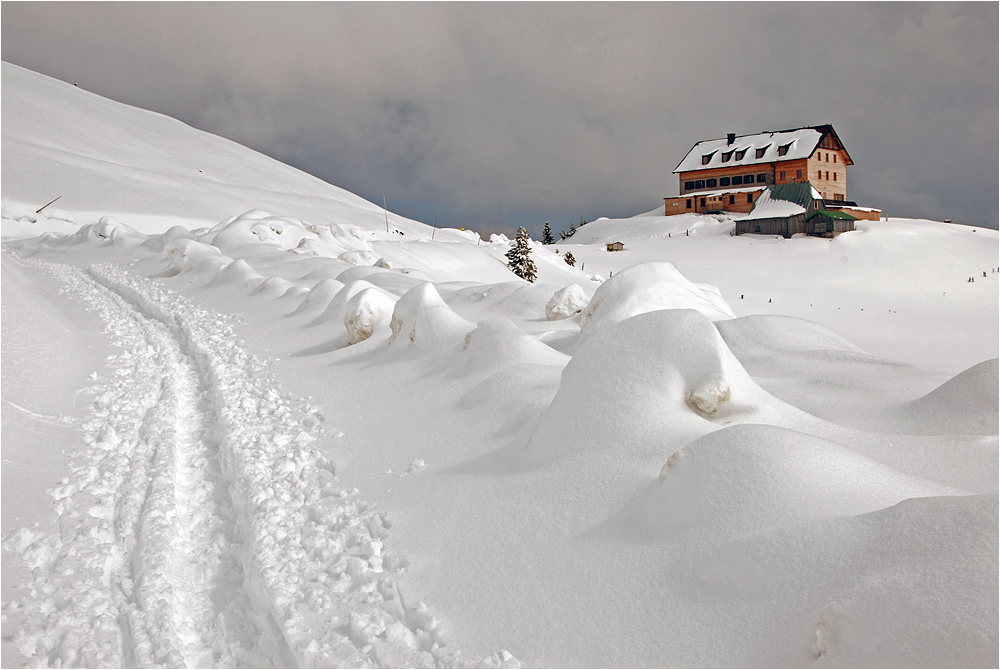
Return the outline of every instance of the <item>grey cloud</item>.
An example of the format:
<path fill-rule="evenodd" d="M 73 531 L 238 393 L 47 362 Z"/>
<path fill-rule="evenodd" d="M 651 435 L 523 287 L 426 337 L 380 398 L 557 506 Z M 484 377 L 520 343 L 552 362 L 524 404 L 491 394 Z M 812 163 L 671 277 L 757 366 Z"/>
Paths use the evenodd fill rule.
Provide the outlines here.
<path fill-rule="evenodd" d="M 143 3 L 106 4 L 4 3 L 2 58 L 128 103 L 167 113 L 195 126 L 234 139 L 379 203 L 384 194 L 395 211 L 429 222 L 439 213 L 443 224 L 508 231 L 523 223 L 537 235 L 544 220 L 564 228 L 580 217 L 625 216 L 652 209 L 678 189 L 672 169 L 695 141 L 725 135 L 833 122 L 855 160 L 850 176 L 850 197 L 898 216 L 929 216 L 997 228 L 997 4 L 868 3 L 547 4 Z"/>

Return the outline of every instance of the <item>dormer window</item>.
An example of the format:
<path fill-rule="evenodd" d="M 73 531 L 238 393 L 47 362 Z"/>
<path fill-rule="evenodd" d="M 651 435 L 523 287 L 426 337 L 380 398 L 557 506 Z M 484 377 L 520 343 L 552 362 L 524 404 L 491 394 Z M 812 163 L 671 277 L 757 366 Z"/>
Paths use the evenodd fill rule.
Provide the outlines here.
<path fill-rule="evenodd" d="M 764 155 L 767 150 L 771 145 L 767 145 L 767 146 L 760 148 L 756 149 L 755 155 L 756 159 L 761 159 Z"/>
<path fill-rule="evenodd" d="M 784 145 L 780 145 L 778 148 L 778 155 L 781 156 L 785 156 L 788 152 L 789 148 L 792 144 L 790 143 Z"/>
<path fill-rule="evenodd" d="M 710 153 L 702 156 L 702 165 L 706 165 L 709 164 L 712 158 L 716 152 L 712 152 Z"/>
<path fill-rule="evenodd" d="M 729 162 L 732 157 L 734 150 L 731 150 L 727 152 L 723 152 L 721 155 L 721 161 L 724 163 Z"/>
<path fill-rule="evenodd" d="M 738 150 L 735 152 L 737 161 L 743 160 L 745 154 L 747 150 L 748 149 L 741 149 L 743 150 Z"/>

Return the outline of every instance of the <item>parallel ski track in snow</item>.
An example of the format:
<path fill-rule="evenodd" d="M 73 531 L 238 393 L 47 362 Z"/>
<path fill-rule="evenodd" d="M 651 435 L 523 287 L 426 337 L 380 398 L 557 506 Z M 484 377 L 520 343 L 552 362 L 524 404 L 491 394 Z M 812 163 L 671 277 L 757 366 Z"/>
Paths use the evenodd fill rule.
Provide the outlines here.
<path fill-rule="evenodd" d="M 118 266 L 102 265 L 83 270 L 64 265 L 22 260 L 43 267 L 60 279 L 67 293 L 98 310 L 121 353 L 111 357 L 115 375 L 91 388 L 96 398 L 93 415 L 83 426 L 84 444 L 72 476 L 50 493 L 60 501 L 62 534 L 56 538 L 21 528 L 4 539 L 4 550 L 15 552 L 33 568 L 32 594 L 20 604 L 25 614 L 14 640 L 33 665 L 158 667 L 309 666 L 406 666 L 517 665 L 506 651 L 473 661 L 446 647 L 436 620 L 422 603 L 407 607 L 393 579 L 406 562 L 382 548 L 390 523 L 372 507 L 338 486 L 331 464 L 311 445 L 321 433 L 318 409 L 282 395 L 266 369 L 234 336 L 231 321 Z"/>

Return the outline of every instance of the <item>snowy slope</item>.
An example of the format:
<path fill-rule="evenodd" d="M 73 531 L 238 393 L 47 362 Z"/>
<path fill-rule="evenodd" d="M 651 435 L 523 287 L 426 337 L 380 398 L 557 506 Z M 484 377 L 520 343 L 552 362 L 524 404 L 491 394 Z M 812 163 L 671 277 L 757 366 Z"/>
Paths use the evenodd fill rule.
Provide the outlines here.
<path fill-rule="evenodd" d="M 191 228 L 211 226 L 232 214 L 258 208 L 320 223 L 355 223 L 386 231 L 384 210 L 357 196 L 230 141 L 194 129 L 172 118 L 116 103 L 63 82 L 38 75 L 6 62 L 2 64 L 2 123 L 3 201 L 6 208 L 3 235 L 35 235 L 55 227 L 67 233 L 90 221 L 107 214 L 143 232 L 162 232 L 176 223 Z M 389 225 L 414 237 L 430 237 L 431 227 L 389 214 Z M 29 221 L 35 211 L 59 195 L 60 199 L 44 211 L 43 224 Z M 21 226 L 11 225 L 18 216 Z"/>
<path fill-rule="evenodd" d="M 177 221 L 161 209 L 186 161 L 167 159 L 176 139 L 194 157 L 218 142 L 185 127 L 4 66 L 4 175 L 21 160 L 88 188 L 119 181 L 130 194 L 126 212 L 108 192 L 58 216 L 86 224 L 71 233 L 5 241 L 3 260 L 3 666 L 58 665 L 573 667 L 718 666 L 997 666 L 998 487 L 996 233 L 918 221 L 875 222 L 833 240 L 730 237 L 730 219 L 646 216 L 593 222 L 554 247 L 533 246 L 540 281 L 528 285 L 504 268 L 505 240 L 477 241 L 474 235 L 393 220 L 406 235 L 385 232 L 382 212 L 331 186 L 313 185 L 323 198 L 293 197 L 288 169 L 257 156 L 258 178 L 217 157 L 227 185 L 195 192 L 184 225 L 146 234 L 125 223 Z M 38 194 L 3 180 L 3 229 L 24 233 L 21 209 Z M 65 152 L 82 157 L 71 170 L 40 140 L 48 115 L 66 126 Z M 26 103 L 9 133 L 26 137 L 8 163 L 7 101 L 24 91 Z M 80 145 L 72 130 L 119 127 L 132 138 Z M 254 204 L 228 200 L 244 179 Z M 97 157 L 131 155 L 128 171 Z M 626 251 L 608 253 L 604 243 L 623 240 Z M 34 225 L 66 225 L 38 216 Z"/>

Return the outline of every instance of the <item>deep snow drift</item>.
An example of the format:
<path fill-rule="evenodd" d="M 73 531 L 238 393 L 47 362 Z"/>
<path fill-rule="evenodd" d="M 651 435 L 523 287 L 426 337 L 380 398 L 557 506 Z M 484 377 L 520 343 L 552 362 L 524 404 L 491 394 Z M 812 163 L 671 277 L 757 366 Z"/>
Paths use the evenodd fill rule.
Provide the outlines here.
<path fill-rule="evenodd" d="M 395 218 L 351 195 L 234 145 L 4 64 L 4 175 L 26 172 L 3 185 L 3 665 L 374 666 L 997 666 L 998 656 L 997 233 L 931 222 L 872 221 L 832 240 L 730 237 L 731 221 L 707 216 L 597 220 L 554 247 L 533 246 L 539 282 L 519 281 L 503 264 L 508 244 Z M 42 190 L 90 195 L 78 202 L 35 216 Z M 219 181 L 197 187 L 190 170 L 211 158 Z M 607 253 L 604 242 L 625 241 L 625 252 Z M 165 208 L 181 189 L 183 209 Z M 59 232 L 25 240 L 49 225 Z"/>

